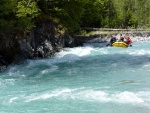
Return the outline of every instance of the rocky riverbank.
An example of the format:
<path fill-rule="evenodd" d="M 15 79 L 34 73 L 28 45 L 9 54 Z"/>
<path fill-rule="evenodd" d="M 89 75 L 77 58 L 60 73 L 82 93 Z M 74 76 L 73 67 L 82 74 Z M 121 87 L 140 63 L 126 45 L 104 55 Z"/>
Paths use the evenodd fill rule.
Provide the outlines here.
<path fill-rule="evenodd" d="M 58 24 L 55 23 L 51 21 L 40 21 L 36 23 L 36 27 L 29 32 L 24 36 L 16 36 L 12 34 L 8 35 L 8 36 L 1 34 L 0 37 L 1 37 L 0 44 L 0 70 L 3 70 L 7 68 L 7 66 L 11 65 L 12 64 L 18 64 L 23 62 L 27 59 L 43 58 L 47 57 L 52 56 L 57 52 L 61 50 L 62 48 L 67 47 L 72 47 L 81 45 L 81 43 L 79 42 L 68 33 L 67 32 L 63 33 L 60 32 L 62 31 Z"/>
<path fill-rule="evenodd" d="M 82 43 L 90 42 L 92 43 L 97 42 L 101 43 L 102 42 L 106 42 L 107 39 L 112 35 L 116 35 L 119 33 L 128 33 L 133 35 L 134 36 L 144 36 L 142 37 L 150 36 L 150 32 L 149 31 L 125 30 L 107 29 L 85 29 L 87 33 L 85 34 L 87 35 L 70 35 L 70 34 L 66 32 L 62 33 L 62 28 L 59 27 L 59 25 L 51 21 L 40 21 L 36 23 L 36 27 L 29 32 L 24 36 L 14 37 L 10 33 L 10 38 L 4 36 L 6 35 L 1 35 L 1 39 L 0 44 L 1 45 L 0 50 L 0 70 L 2 70 L 6 69 L 8 65 L 14 64 L 18 64 L 23 62 L 27 59 L 43 58 L 47 57 L 52 56 L 57 52 L 64 48 L 65 47 L 72 47 L 81 46 L 84 44 Z"/>

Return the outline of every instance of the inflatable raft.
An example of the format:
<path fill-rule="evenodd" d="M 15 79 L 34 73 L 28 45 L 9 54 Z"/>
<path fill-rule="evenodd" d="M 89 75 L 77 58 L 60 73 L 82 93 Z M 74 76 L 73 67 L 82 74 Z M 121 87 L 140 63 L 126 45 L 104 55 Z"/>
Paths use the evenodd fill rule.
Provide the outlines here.
<path fill-rule="evenodd" d="M 116 41 L 118 42 L 114 42 L 112 45 L 112 46 L 117 47 L 121 47 L 125 48 L 128 47 L 128 44 L 124 43 L 126 42 L 122 42 Z"/>

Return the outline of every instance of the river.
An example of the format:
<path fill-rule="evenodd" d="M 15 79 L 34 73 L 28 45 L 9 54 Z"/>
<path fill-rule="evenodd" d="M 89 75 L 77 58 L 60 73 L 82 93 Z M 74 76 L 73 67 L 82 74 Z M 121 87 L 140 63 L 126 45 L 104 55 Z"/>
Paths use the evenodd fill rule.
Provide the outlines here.
<path fill-rule="evenodd" d="M 8 70 L 0 73 L 0 113 L 150 113 L 150 41 L 138 41 L 134 42 L 132 47 L 125 48 L 115 47 L 107 47 L 103 44 L 86 44 L 82 47 L 66 48 L 62 51 L 58 53 L 53 57 L 44 59 L 29 60 L 23 64 L 12 66 L 10 66 Z"/>

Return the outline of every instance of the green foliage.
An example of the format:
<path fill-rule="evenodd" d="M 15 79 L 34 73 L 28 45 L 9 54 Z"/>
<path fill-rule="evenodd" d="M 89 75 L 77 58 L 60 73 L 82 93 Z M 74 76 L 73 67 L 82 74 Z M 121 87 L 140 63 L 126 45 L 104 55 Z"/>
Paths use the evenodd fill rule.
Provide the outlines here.
<path fill-rule="evenodd" d="M 70 1 L 66 0 L 55 0 L 48 2 L 49 1 L 44 1 L 40 0 L 39 2 L 38 0 L 38 5 L 42 12 L 43 13 L 52 17 L 58 18 L 60 23 L 64 25 L 63 26 L 67 28 L 70 32 L 73 32 L 77 30 L 78 29 L 79 29 L 81 21 L 81 18 L 84 13 L 85 9 L 84 8 L 85 4 L 89 1 L 87 0 L 68 0 Z"/>
<path fill-rule="evenodd" d="M 79 35 L 86 35 L 87 33 L 87 31 L 85 30 L 80 30 Z"/>
<path fill-rule="evenodd" d="M 117 13 L 114 5 L 113 0 L 105 0 L 103 7 L 103 26 L 110 28 L 111 26 L 111 28 L 116 26 L 115 25 L 116 20 L 115 22 L 117 15 Z"/>
<path fill-rule="evenodd" d="M 3 18 L 7 19 L 14 15 L 15 11 L 15 6 L 16 2 L 13 0 L 0 0 L 0 17 Z"/>
<path fill-rule="evenodd" d="M 11 31 L 12 33 L 15 25 L 15 18 L 14 20 L 15 16 L 15 6 L 16 2 L 12 0 L 0 0 L 0 34 L 8 34 L 6 35 L 10 34 Z"/>
<path fill-rule="evenodd" d="M 29 17 L 34 18 L 38 16 L 39 14 L 39 10 L 35 1 L 30 1 L 32 0 L 26 1 L 28 0 L 21 0 L 23 1 L 18 2 L 17 8 L 17 12 L 16 16 L 19 18 L 20 17 Z"/>
<path fill-rule="evenodd" d="M 88 0 L 90 1 L 86 4 L 84 8 L 85 10 L 84 14 L 82 18 L 82 26 L 95 27 L 100 27 L 102 23 L 101 20 L 102 22 L 102 14 L 103 4 L 104 4 L 103 0 Z"/>
<path fill-rule="evenodd" d="M 83 4 L 79 3 L 81 2 L 71 1 L 69 2 L 63 3 L 63 9 L 58 13 L 57 13 L 61 23 L 65 25 L 64 26 L 70 30 L 71 32 L 75 31 L 79 28 L 80 24 L 80 19 L 83 14 L 84 10 L 82 7 Z"/>
<path fill-rule="evenodd" d="M 17 22 L 17 26 L 15 28 L 16 31 L 22 34 L 23 34 L 29 31 L 34 25 L 34 23 L 32 23 L 32 18 L 28 17 L 20 17 Z"/>
<path fill-rule="evenodd" d="M 79 30 L 80 27 L 96 27 L 101 28 L 99 27 L 114 28 L 141 28 L 150 27 L 150 0 L 0 0 L 0 33 L 8 32 L 6 34 L 10 32 L 16 32 L 19 34 L 21 34 L 25 32 L 30 30 L 34 25 L 35 22 L 38 21 L 38 18 L 42 19 L 42 18 L 46 17 L 55 21 L 56 20 L 66 29 L 71 32 L 75 32 Z"/>
<path fill-rule="evenodd" d="M 22 34 L 27 31 L 31 29 L 33 27 L 35 18 L 36 17 L 39 15 L 39 11 L 40 11 L 38 7 L 37 6 L 36 2 L 32 0 L 33 1 L 29 0 L 18 0 L 20 1 L 14 0 L 1 0 L 0 3 L 0 33 L 10 34 L 11 33 L 18 32 L 14 34 Z"/>
<path fill-rule="evenodd" d="M 24 31 L 25 32 L 31 29 L 34 25 L 34 20 L 40 13 L 40 9 L 38 7 L 36 2 L 31 0 L 22 0 L 17 3 L 17 8 L 16 15 L 18 19 L 17 20 L 17 27 L 16 29 L 20 32 Z"/>

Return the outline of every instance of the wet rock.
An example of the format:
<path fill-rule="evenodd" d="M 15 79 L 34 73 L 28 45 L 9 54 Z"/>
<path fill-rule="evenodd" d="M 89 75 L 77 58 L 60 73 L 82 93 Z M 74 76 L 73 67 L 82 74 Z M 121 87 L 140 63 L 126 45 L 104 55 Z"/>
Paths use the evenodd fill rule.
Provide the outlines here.
<path fill-rule="evenodd" d="M 29 42 L 28 42 L 24 39 L 22 40 L 19 41 L 19 42 L 21 53 L 26 59 L 29 58 L 33 58 L 33 54 L 34 50 L 31 46 Z"/>

